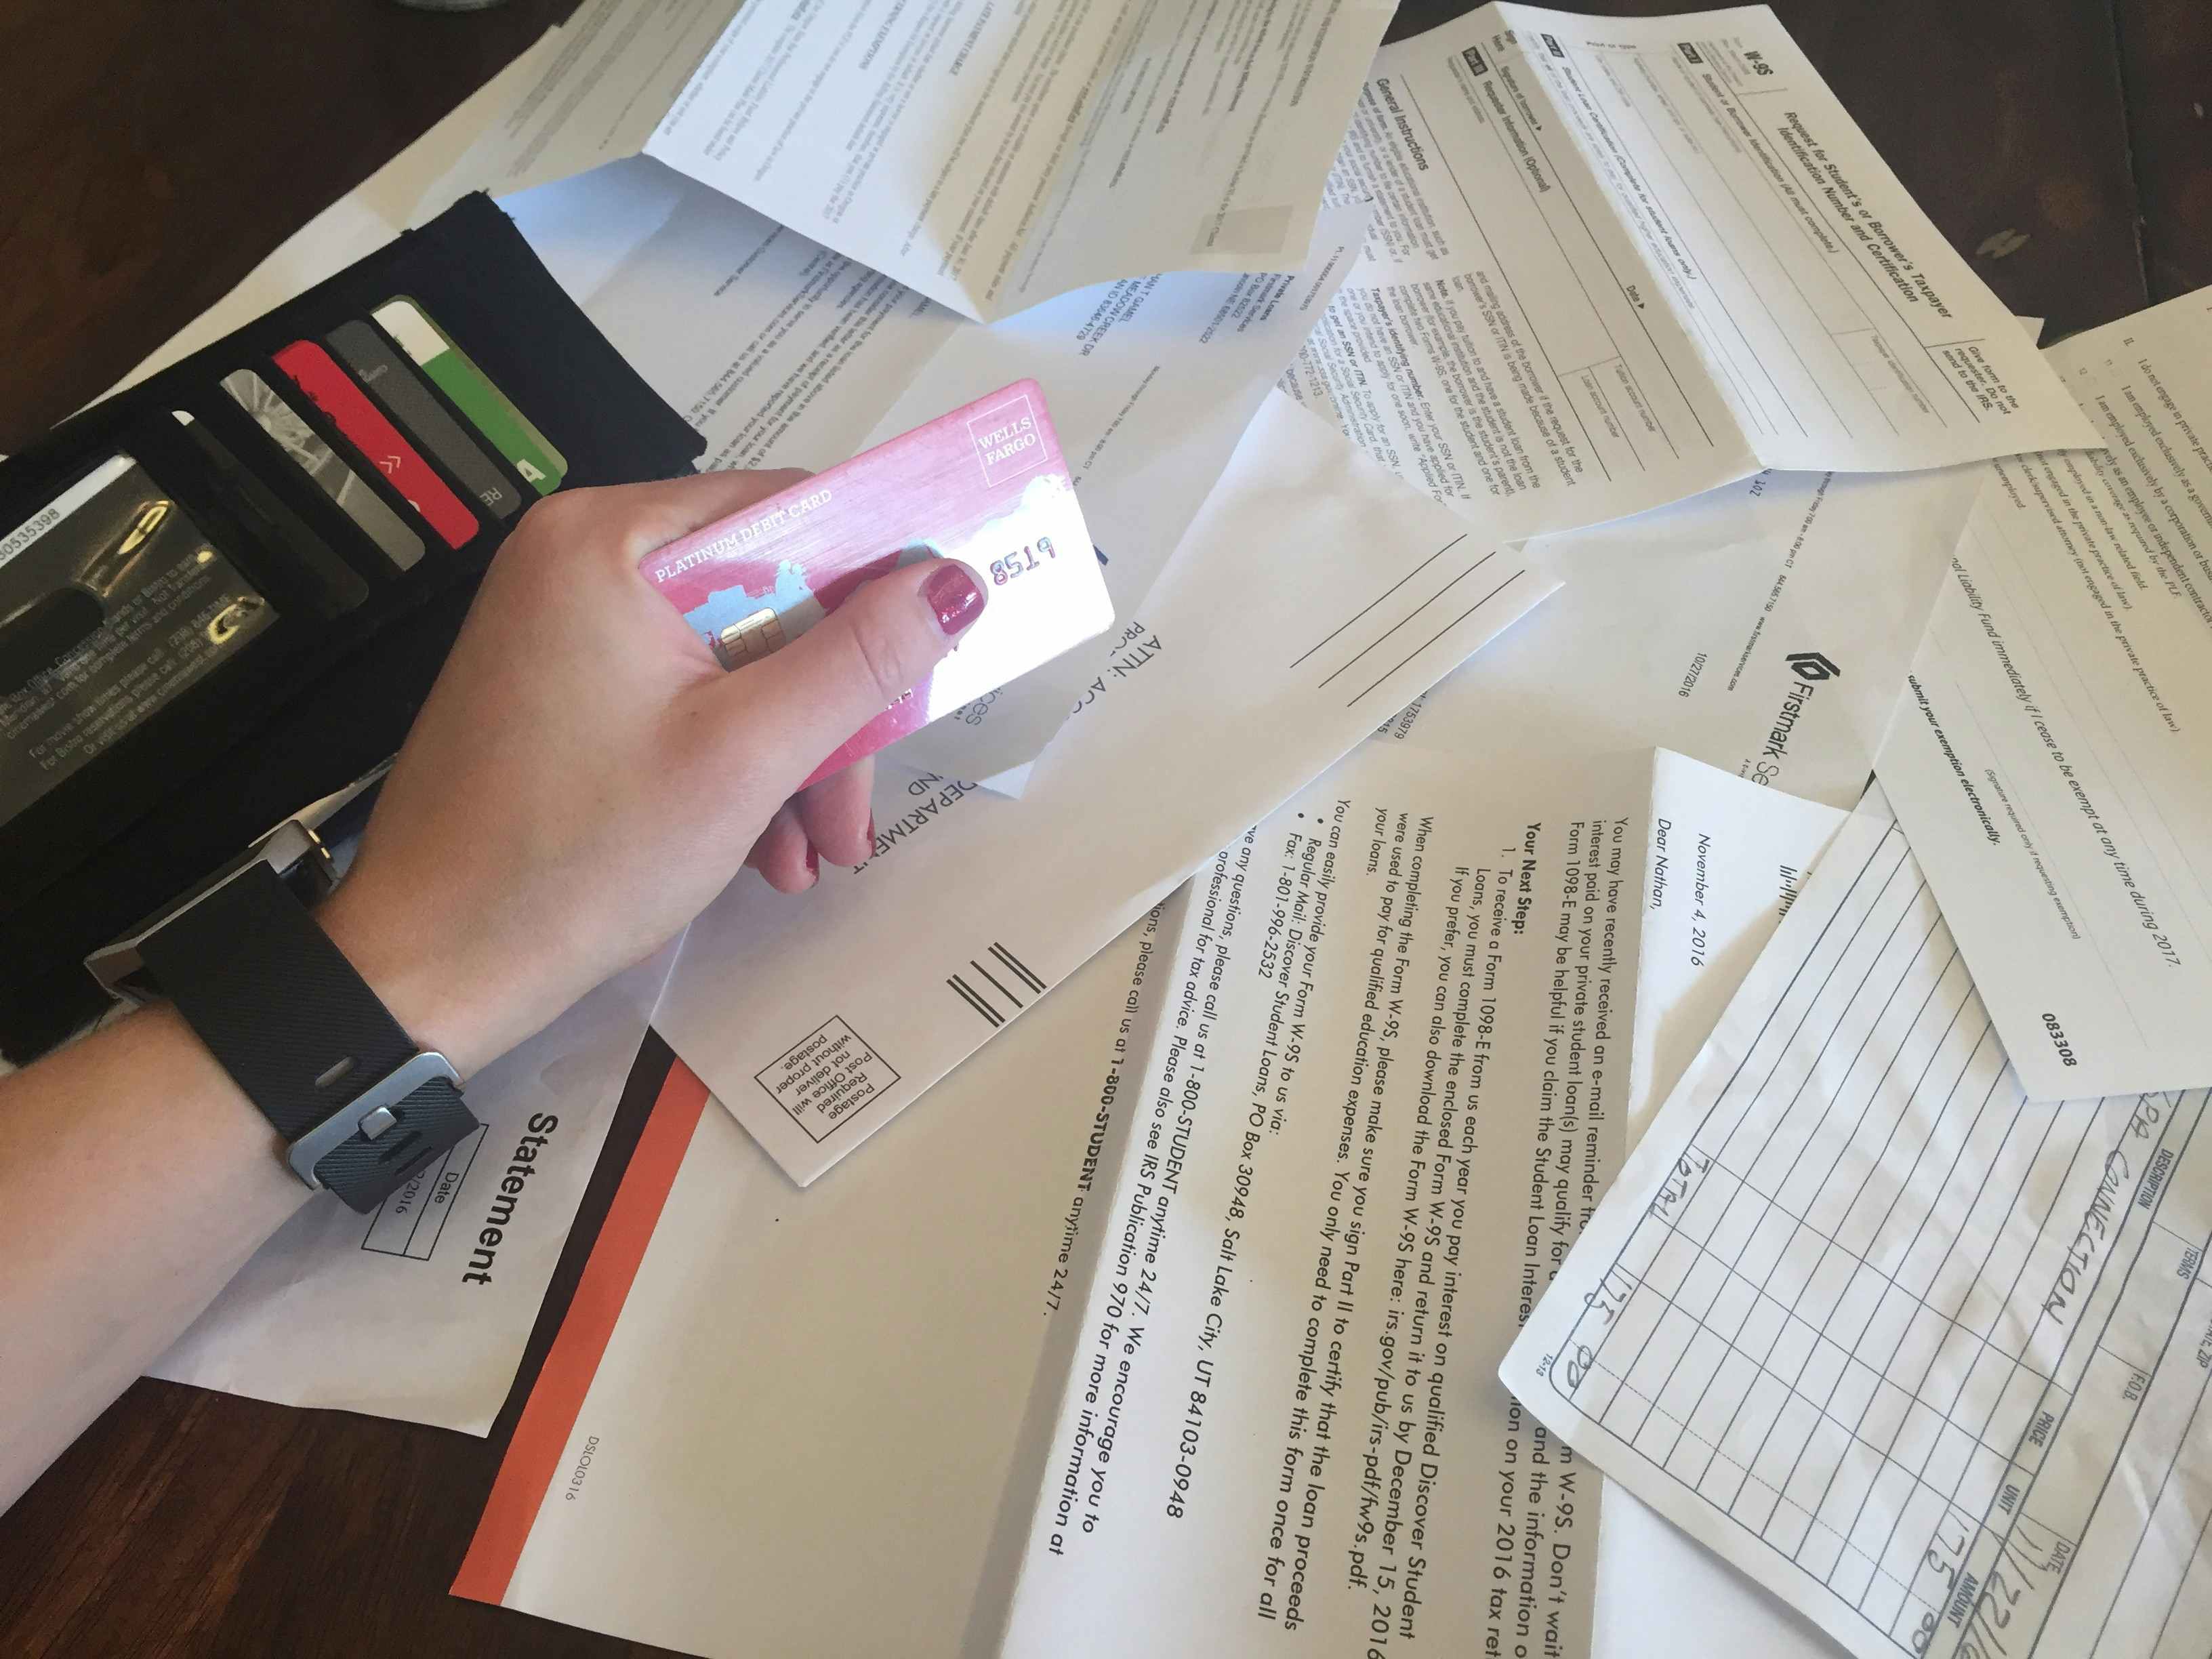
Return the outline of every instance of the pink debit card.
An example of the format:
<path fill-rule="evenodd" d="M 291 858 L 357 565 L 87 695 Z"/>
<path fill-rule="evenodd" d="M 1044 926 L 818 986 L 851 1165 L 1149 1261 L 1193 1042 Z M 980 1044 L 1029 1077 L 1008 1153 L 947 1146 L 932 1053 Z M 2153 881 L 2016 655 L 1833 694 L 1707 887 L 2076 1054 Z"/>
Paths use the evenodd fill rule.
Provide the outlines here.
<path fill-rule="evenodd" d="M 1024 380 L 976 400 L 647 556 L 638 567 L 732 670 L 773 653 L 833 611 L 863 582 L 921 557 L 963 560 L 988 586 L 986 609 L 931 675 L 849 738 L 812 775 L 822 777 L 982 696 L 1109 627 L 1113 610 L 1040 387 Z"/>

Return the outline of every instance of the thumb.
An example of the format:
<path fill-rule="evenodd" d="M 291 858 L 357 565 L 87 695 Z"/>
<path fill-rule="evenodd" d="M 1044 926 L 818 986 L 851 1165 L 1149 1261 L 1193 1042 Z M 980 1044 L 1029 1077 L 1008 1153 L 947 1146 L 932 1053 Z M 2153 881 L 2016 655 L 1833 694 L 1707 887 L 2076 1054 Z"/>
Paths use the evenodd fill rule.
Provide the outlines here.
<path fill-rule="evenodd" d="M 929 558 L 864 583 L 820 622 L 774 655 L 734 671 L 720 690 L 726 704 L 742 704 L 743 714 L 732 724 L 757 744 L 763 731 L 776 734 L 767 755 L 757 757 L 763 783 L 780 799 L 793 793 L 823 760 L 927 675 L 983 612 L 987 589 L 974 572 L 957 560 Z"/>

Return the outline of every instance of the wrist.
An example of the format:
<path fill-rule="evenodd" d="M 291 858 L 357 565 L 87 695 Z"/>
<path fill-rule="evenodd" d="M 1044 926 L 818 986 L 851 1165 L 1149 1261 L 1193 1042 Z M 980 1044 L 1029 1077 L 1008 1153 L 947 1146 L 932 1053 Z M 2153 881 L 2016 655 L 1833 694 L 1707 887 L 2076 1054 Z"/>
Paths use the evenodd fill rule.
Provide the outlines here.
<path fill-rule="evenodd" d="M 313 918 L 418 1048 L 442 1053 L 465 1080 L 494 1056 L 483 1010 L 472 1006 L 469 976 L 449 965 L 442 941 L 403 920 L 397 908 L 380 901 L 374 890 L 348 882 L 317 908 Z"/>
<path fill-rule="evenodd" d="M 111 1062 L 163 1079 L 166 1120 L 177 1134 L 163 1143 L 162 1157 L 173 1156 L 177 1145 L 190 1145 L 206 1165 L 244 1183 L 252 1210 L 270 1227 L 309 1197 L 308 1189 L 285 1169 L 284 1142 L 193 1028 L 171 1004 L 160 1002 L 137 1011 L 92 1040 L 117 1045 L 122 1057 Z"/>

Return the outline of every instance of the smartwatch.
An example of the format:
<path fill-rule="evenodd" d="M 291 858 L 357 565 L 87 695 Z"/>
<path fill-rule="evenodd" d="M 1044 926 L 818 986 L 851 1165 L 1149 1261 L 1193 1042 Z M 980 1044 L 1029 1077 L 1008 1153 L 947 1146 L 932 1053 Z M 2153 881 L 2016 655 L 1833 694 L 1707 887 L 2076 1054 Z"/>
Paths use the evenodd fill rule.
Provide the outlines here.
<path fill-rule="evenodd" d="M 419 1048 L 309 914 L 308 904 L 333 884 L 329 852 L 313 824 L 295 817 L 272 830 L 238 860 L 154 919 L 88 958 L 88 965 L 118 1000 L 140 1004 L 167 999 L 286 1143 L 286 1163 L 309 1188 L 331 1190 L 356 1211 L 368 1212 L 422 1168 L 480 1127 L 463 1101 L 461 1080 L 443 1054 Z"/>

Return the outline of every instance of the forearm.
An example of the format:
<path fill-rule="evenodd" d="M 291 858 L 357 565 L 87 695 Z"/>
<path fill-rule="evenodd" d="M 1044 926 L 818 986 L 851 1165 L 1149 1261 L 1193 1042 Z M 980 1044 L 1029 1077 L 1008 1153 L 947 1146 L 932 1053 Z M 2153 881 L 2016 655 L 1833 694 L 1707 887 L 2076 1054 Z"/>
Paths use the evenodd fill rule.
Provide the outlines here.
<path fill-rule="evenodd" d="M 166 1007 L 136 1014 L 0 1083 L 0 1170 L 6 1170 L 6 1198 L 0 1205 L 0 1509 L 5 1509 L 76 1435 L 176 1340 L 258 1246 L 310 1195 L 283 1164 L 271 1128 L 182 1021 Z"/>

